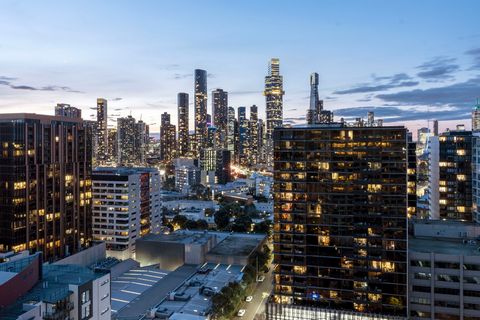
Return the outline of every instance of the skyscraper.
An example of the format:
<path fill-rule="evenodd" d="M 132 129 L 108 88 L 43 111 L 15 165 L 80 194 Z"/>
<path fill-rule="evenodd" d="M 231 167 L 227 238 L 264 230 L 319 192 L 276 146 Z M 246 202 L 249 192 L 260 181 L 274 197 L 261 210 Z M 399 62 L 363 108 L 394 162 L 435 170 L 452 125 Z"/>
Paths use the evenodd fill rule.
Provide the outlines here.
<path fill-rule="evenodd" d="M 404 127 L 356 127 L 332 123 L 328 125 L 276 128 L 274 134 L 275 159 L 274 168 L 274 260 L 274 303 L 267 305 L 267 319 L 407 319 L 407 150 L 407 133 Z"/>
<path fill-rule="evenodd" d="M 200 156 L 200 150 L 205 148 L 205 142 L 207 134 L 207 73 L 205 70 L 195 69 L 195 99 L 194 103 L 195 115 L 195 140 L 196 148 L 195 152 L 196 156 Z"/>
<path fill-rule="evenodd" d="M 267 163 L 269 166 L 273 165 L 273 139 L 272 141 L 273 128 L 282 126 L 283 120 L 283 96 L 285 92 L 283 90 L 283 78 L 280 74 L 279 58 L 272 58 L 269 65 L 268 72 L 268 76 L 265 77 L 265 87 L 264 94 L 266 98 L 266 118 L 267 154 Z"/>
<path fill-rule="evenodd" d="M 97 150 L 95 150 L 95 156 L 98 164 L 102 164 L 107 160 L 108 138 L 108 119 L 107 104 L 107 100 L 102 98 L 97 98 L 97 117 L 96 144 Z"/>
<path fill-rule="evenodd" d="M 437 140 L 433 139 L 430 142 L 432 146 L 430 153 L 429 194 L 429 205 L 431 218 L 438 219 L 472 221 L 472 131 L 466 131 L 462 128 L 445 132 L 439 135 Z"/>
<path fill-rule="evenodd" d="M 117 164 L 121 166 L 131 166 L 135 164 L 137 158 L 135 146 L 136 132 L 136 123 L 134 118 L 130 115 L 124 118 L 117 118 L 117 141 L 118 145 L 117 152 Z"/>
<path fill-rule="evenodd" d="M 331 111 L 325 110 L 323 108 L 323 100 L 319 100 L 319 90 L 318 92 L 319 77 L 318 73 L 312 73 L 310 77 L 310 101 L 309 108 L 307 112 L 307 124 L 329 123 L 333 121 L 333 115 Z"/>
<path fill-rule="evenodd" d="M 2 157 L 0 161 L 0 251 L 42 251 L 46 260 L 54 260 L 79 251 L 83 247 L 87 247 L 91 240 L 91 183 L 92 157 L 90 129 L 83 125 L 83 119 L 20 113 L 18 114 L 0 114 L 0 153 Z"/>
<path fill-rule="evenodd" d="M 228 110 L 228 92 L 224 91 L 221 89 L 217 89 L 212 92 L 212 101 L 213 123 L 217 129 L 217 133 L 218 137 L 219 147 L 226 148 L 227 146 L 227 142 Z"/>
<path fill-rule="evenodd" d="M 245 166 L 248 162 L 249 135 L 249 122 L 246 115 L 246 107 L 242 106 L 238 108 L 238 121 L 239 143 L 239 151 L 238 155 L 240 164 Z"/>
<path fill-rule="evenodd" d="M 480 131 L 480 103 L 478 98 L 477 101 L 472 112 L 472 131 Z"/>
<path fill-rule="evenodd" d="M 256 105 L 252 105 L 250 108 L 249 134 L 248 138 L 249 140 L 249 153 L 248 151 L 249 157 L 249 161 L 250 165 L 256 165 L 258 162 L 258 132 L 259 132 L 258 128 L 259 124 L 258 117 L 258 109 Z"/>
<path fill-rule="evenodd" d="M 175 158 L 176 134 L 176 129 L 174 125 L 170 123 L 170 115 L 166 112 L 161 115 L 160 141 L 160 159 L 165 161 L 170 162 Z"/>
<path fill-rule="evenodd" d="M 227 122 L 227 150 L 231 151 L 231 156 L 234 160 L 237 155 L 235 152 L 235 124 L 236 120 L 235 115 L 235 109 L 232 107 L 228 107 Z"/>
<path fill-rule="evenodd" d="M 81 118 L 81 110 L 77 108 L 73 107 L 68 104 L 59 103 L 55 108 L 55 116 L 59 116 L 71 118 Z"/>
<path fill-rule="evenodd" d="M 178 111 L 178 143 L 177 150 L 180 157 L 185 157 L 189 152 L 189 97 L 187 93 L 178 93 L 177 99 Z"/>

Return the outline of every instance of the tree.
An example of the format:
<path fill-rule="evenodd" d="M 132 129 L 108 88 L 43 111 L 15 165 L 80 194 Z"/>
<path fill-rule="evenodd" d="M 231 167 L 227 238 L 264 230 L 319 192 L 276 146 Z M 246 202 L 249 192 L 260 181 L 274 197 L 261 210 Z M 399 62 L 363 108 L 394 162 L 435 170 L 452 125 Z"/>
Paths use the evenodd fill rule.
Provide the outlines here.
<path fill-rule="evenodd" d="M 207 230 L 209 226 L 207 221 L 203 219 L 199 219 L 201 220 L 197 220 L 197 229 L 202 230 Z"/>
<path fill-rule="evenodd" d="M 271 231 L 271 224 L 269 221 L 265 220 L 263 221 L 258 223 L 254 225 L 254 230 L 252 230 L 256 233 L 261 233 L 265 234 L 270 235 Z"/>
<path fill-rule="evenodd" d="M 185 216 L 178 214 L 173 218 L 172 223 L 172 224 L 177 225 L 182 229 L 184 228 L 185 224 L 186 223 L 188 219 Z"/>
<path fill-rule="evenodd" d="M 187 220 L 184 224 L 183 228 L 186 229 L 194 230 L 198 228 L 198 225 L 196 221 L 192 220 Z"/>
<path fill-rule="evenodd" d="M 172 191 L 175 190 L 175 178 L 173 177 L 168 177 L 164 180 L 163 185 L 163 189 L 166 190 Z"/>
<path fill-rule="evenodd" d="M 222 230 L 223 230 L 229 225 L 230 221 L 230 216 L 228 212 L 224 210 L 220 210 L 216 212 L 214 216 L 214 220 L 217 226 L 217 229 Z"/>
<path fill-rule="evenodd" d="M 248 216 L 244 214 L 245 215 L 241 215 L 235 219 L 234 223 L 232 226 L 232 231 L 239 232 L 246 232 L 251 230 L 252 219 Z"/>
<path fill-rule="evenodd" d="M 252 217 L 258 217 L 257 209 L 256 208 L 255 204 L 251 203 L 252 204 L 245 205 L 244 209 L 244 213 L 249 216 Z"/>

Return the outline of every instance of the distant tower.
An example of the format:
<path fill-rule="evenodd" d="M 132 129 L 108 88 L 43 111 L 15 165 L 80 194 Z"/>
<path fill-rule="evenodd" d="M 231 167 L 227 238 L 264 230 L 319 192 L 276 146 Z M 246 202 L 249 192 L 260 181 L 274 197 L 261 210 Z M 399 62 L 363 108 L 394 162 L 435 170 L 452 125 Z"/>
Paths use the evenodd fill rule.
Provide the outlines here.
<path fill-rule="evenodd" d="M 259 125 L 258 116 L 258 108 L 256 105 L 252 105 L 250 108 L 249 135 L 249 161 L 250 165 L 255 165 L 258 161 L 258 134 L 259 130 L 258 129 Z"/>
<path fill-rule="evenodd" d="M 212 103 L 213 125 L 217 128 L 217 132 L 219 143 L 218 147 L 226 147 L 227 134 L 228 112 L 228 92 L 221 89 L 217 89 L 212 92 Z"/>
<path fill-rule="evenodd" d="M 235 115 L 235 109 L 232 107 L 228 107 L 227 120 L 227 150 L 231 151 L 232 159 L 233 159 L 237 156 L 235 153 L 236 148 L 235 147 L 235 124 L 236 120 Z"/>
<path fill-rule="evenodd" d="M 117 141 L 118 145 L 117 152 L 117 164 L 120 166 L 131 166 L 135 164 L 136 160 L 135 146 L 136 126 L 136 122 L 134 118 L 130 115 L 124 118 L 117 118 Z"/>
<path fill-rule="evenodd" d="M 178 93 L 177 99 L 178 113 L 178 145 L 177 150 L 181 158 L 187 155 L 189 151 L 189 95 L 186 93 Z"/>
<path fill-rule="evenodd" d="M 319 122 L 319 115 L 322 107 L 320 104 L 318 90 L 319 77 L 318 73 L 312 73 L 310 77 L 310 85 L 311 89 L 310 94 L 310 100 L 309 109 L 307 113 L 307 123 L 310 124 L 315 124 Z"/>
<path fill-rule="evenodd" d="M 248 160 L 248 151 L 249 143 L 248 145 L 249 129 L 248 120 L 246 116 L 246 107 L 238 107 L 238 111 L 239 145 L 239 155 L 238 153 L 240 164 L 246 165 Z"/>
<path fill-rule="evenodd" d="M 268 76 L 265 77 L 265 87 L 264 94 L 266 98 L 266 117 L 267 153 L 267 165 L 272 166 L 273 164 L 273 145 L 272 134 L 274 128 L 282 126 L 283 122 L 283 96 L 285 92 L 283 90 L 283 77 L 281 76 L 279 71 L 280 67 L 278 58 L 272 58 L 269 65 Z"/>
<path fill-rule="evenodd" d="M 176 129 L 174 125 L 170 123 L 170 114 L 164 112 L 161 116 L 160 141 L 160 159 L 169 162 L 173 161 L 175 153 L 176 137 Z"/>
<path fill-rule="evenodd" d="M 207 73 L 205 70 L 195 69 L 195 98 L 194 102 L 195 114 L 195 142 L 196 147 L 195 154 L 198 158 L 201 149 L 205 148 L 205 142 L 207 134 Z"/>
<path fill-rule="evenodd" d="M 472 131 L 480 131 L 480 103 L 478 98 L 472 112 Z"/>
<path fill-rule="evenodd" d="M 439 125 L 438 120 L 434 120 L 433 123 L 433 134 L 434 136 L 438 136 L 439 134 Z"/>
<path fill-rule="evenodd" d="M 96 133 L 97 135 L 96 140 L 96 144 L 97 148 L 96 153 L 97 162 L 101 164 L 102 162 L 106 161 L 107 157 L 108 141 L 108 119 L 107 104 L 107 100 L 102 98 L 97 98 L 97 128 Z"/>

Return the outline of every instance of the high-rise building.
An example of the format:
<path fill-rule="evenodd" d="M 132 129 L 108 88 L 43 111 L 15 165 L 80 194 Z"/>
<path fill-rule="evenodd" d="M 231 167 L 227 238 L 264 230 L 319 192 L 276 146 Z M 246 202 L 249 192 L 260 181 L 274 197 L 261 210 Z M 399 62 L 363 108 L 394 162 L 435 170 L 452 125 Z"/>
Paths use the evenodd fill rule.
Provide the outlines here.
<path fill-rule="evenodd" d="M 146 156 L 149 146 L 149 127 L 146 123 L 140 120 L 135 124 L 135 147 L 136 165 L 144 165 L 146 161 Z"/>
<path fill-rule="evenodd" d="M 135 120 L 131 115 L 126 117 L 117 119 L 117 141 L 118 145 L 117 150 L 118 159 L 117 160 L 117 164 L 121 166 L 131 166 L 135 164 L 137 159 L 135 144 L 136 136 L 136 124 Z"/>
<path fill-rule="evenodd" d="M 273 142 L 272 137 L 274 128 L 282 126 L 283 122 L 283 96 L 285 92 L 283 90 L 283 78 L 280 74 L 280 70 L 279 59 L 275 58 L 272 58 L 269 64 L 268 71 L 268 76 L 265 77 L 265 87 L 264 94 L 266 98 L 266 125 L 267 147 L 267 163 L 269 166 L 273 165 Z"/>
<path fill-rule="evenodd" d="M 477 132 L 473 132 L 472 141 L 472 217 L 475 222 L 480 224 L 480 132 L 476 131 Z"/>
<path fill-rule="evenodd" d="M 179 157 L 185 157 L 189 152 L 189 97 L 187 93 L 178 93 L 177 99 L 178 113 L 178 144 L 177 149 Z"/>
<path fill-rule="evenodd" d="M 258 162 L 258 142 L 259 144 L 258 134 L 259 130 L 258 129 L 259 122 L 258 117 L 258 109 L 256 105 L 252 105 L 250 108 L 250 114 L 248 142 L 248 147 L 249 161 L 248 159 L 250 165 L 256 165 Z"/>
<path fill-rule="evenodd" d="M 108 131 L 108 152 L 109 162 L 114 163 L 117 161 L 118 154 L 117 129 L 115 128 L 109 128 Z"/>
<path fill-rule="evenodd" d="M 248 119 L 246 115 L 246 107 L 242 106 L 238 108 L 238 121 L 239 143 L 239 154 L 238 152 L 239 163 L 242 165 L 247 165 L 249 158 L 248 152 L 249 146 L 249 123 Z"/>
<path fill-rule="evenodd" d="M 97 98 L 97 118 L 96 143 L 95 158 L 97 163 L 100 164 L 104 163 L 107 159 L 108 139 L 108 119 L 107 104 L 107 100 L 102 98 Z"/>
<path fill-rule="evenodd" d="M 227 146 L 228 118 L 228 92 L 221 89 L 217 89 L 212 92 L 212 103 L 213 121 L 213 125 L 217 128 L 218 142 L 218 146 L 224 148 L 228 147 Z"/>
<path fill-rule="evenodd" d="M 435 145 L 434 139 L 431 140 L 429 183 L 429 203 L 430 217 L 434 219 L 459 220 L 464 221 L 472 221 L 472 132 L 460 128 L 445 132 L 438 136 L 438 145 Z"/>
<path fill-rule="evenodd" d="M 201 153 L 200 167 L 202 172 L 202 176 L 206 177 L 203 182 L 207 184 L 225 184 L 230 181 L 230 167 L 231 159 L 230 152 L 225 149 L 205 148 Z M 213 177 L 213 181 L 210 180 L 210 177 Z"/>
<path fill-rule="evenodd" d="M 407 319 L 407 291 L 407 130 L 403 127 L 366 127 L 332 123 L 327 125 L 320 125 L 276 128 L 274 132 L 274 265 L 274 282 L 273 303 L 267 304 L 267 319 Z"/>
<path fill-rule="evenodd" d="M 412 139 L 412 135 L 409 131 L 407 134 L 407 214 L 408 218 L 414 218 L 418 217 L 417 214 L 417 182 L 418 178 L 417 171 L 416 143 Z"/>
<path fill-rule="evenodd" d="M 93 235 L 94 239 L 105 241 L 107 246 L 107 255 L 122 259 L 134 258 L 135 250 L 135 240 L 151 232 L 159 232 L 161 220 L 160 185 L 161 185 L 159 171 L 152 168 L 108 168 L 104 167 L 95 169 L 92 176 L 93 184 Z"/>
<path fill-rule="evenodd" d="M 160 159 L 164 161 L 171 162 L 175 158 L 176 150 L 175 145 L 176 147 L 176 129 L 174 125 L 170 123 L 170 115 L 166 112 L 161 115 L 160 141 Z"/>
<path fill-rule="evenodd" d="M 231 153 L 232 158 L 234 159 L 237 155 L 235 152 L 235 124 L 236 120 L 235 115 L 235 109 L 232 107 L 228 107 L 227 124 L 227 148 Z"/>
<path fill-rule="evenodd" d="M 175 186 L 177 190 L 184 194 L 189 194 L 191 190 L 191 187 L 200 184 L 201 179 L 201 175 L 200 170 L 195 163 L 197 161 L 193 159 L 180 158 L 175 159 Z"/>
<path fill-rule="evenodd" d="M 73 107 L 68 104 L 60 104 L 59 102 L 55 108 L 55 116 L 59 116 L 71 118 L 81 118 L 81 110 L 77 108 Z"/>
<path fill-rule="evenodd" d="M 265 144 L 266 146 L 265 137 L 265 123 L 263 119 L 259 119 L 258 122 L 258 153 L 257 162 L 262 164 L 266 162 L 265 153 Z"/>
<path fill-rule="evenodd" d="M 2 157 L 0 161 L 0 251 L 17 251 L 30 250 L 31 252 L 42 251 L 45 259 L 49 261 L 77 252 L 91 243 L 91 177 L 92 165 L 91 134 L 89 128 L 83 125 L 83 119 L 20 113 L 19 114 L 0 114 L 0 153 Z"/>
<path fill-rule="evenodd" d="M 205 148 L 206 139 L 207 133 L 207 73 L 205 70 L 195 69 L 195 98 L 194 102 L 195 116 L 195 153 L 198 157 L 201 149 Z"/>
<path fill-rule="evenodd" d="M 439 125 L 438 120 L 434 120 L 433 123 L 433 134 L 434 136 L 438 136 L 439 134 Z"/>
<path fill-rule="evenodd" d="M 323 109 L 323 100 L 319 100 L 319 90 L 318 92 L 319 77 L 318 73 L 312 73 L 310 77 L 310 101 L 309 108 L 307 112 L 307 124 L 329 123 L 333 121 L 333 112 Z"/>
<path fill-rule="evenodd" d="M 478 98 L 477 101 L 472 112 L 472 131 L 480 131 L 480 103 Z"/>

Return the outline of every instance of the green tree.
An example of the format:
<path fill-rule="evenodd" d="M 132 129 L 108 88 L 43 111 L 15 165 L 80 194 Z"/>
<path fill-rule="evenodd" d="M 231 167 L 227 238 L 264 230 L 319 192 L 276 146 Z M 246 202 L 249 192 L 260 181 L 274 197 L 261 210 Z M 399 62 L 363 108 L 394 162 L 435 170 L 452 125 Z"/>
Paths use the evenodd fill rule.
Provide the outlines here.
<path fill-rule="evenodd" d="M 232 231 L 239 232 L 246 232 L 251 230 L 252 219 L 248 216 L 244 214 L 245 215 L 241 215 L 235 219 L 234 223 L 232 226 Z"/>
<path fill-rule="evenodd" d="M 182 229 L 184 228 L 185 224 L 186 223 L 188 219 L 185 216 L 178 214 L 172 219 L 172 224 L 177 225 Z"/>
<path fill-rule="evenodd" d="M 223 230 L 229 225 L 230 221 L 230 216 L 228 212 L 224 210 L 220 210 L 216 212 L 214 216 L 214 220 L 218 230 Z"/>
<path fill-rule="evenodd" d="M 254 230 L 252 230 L 256 233 L 261 233 L 269 235 L 271 234 L 271 224 L 269 221 L 265 220 L 263 221 L 258 223 L 254 225 Z"/>

